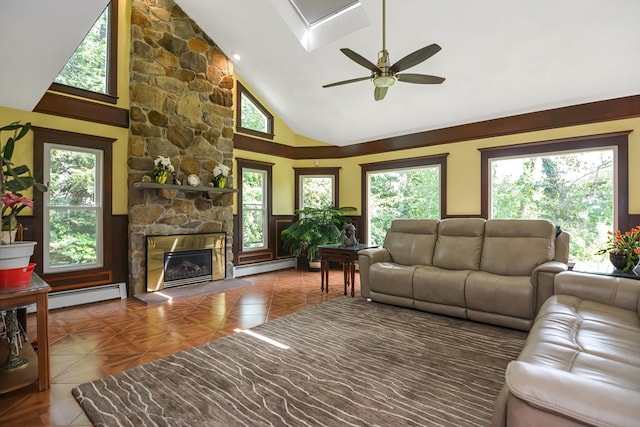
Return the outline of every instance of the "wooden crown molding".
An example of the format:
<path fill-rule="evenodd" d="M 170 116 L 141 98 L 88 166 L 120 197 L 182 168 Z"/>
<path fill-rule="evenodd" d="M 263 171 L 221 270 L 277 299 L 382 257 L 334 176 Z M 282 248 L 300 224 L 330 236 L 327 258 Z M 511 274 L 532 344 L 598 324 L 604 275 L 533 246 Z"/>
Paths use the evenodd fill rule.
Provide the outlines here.
<path fill-rule="evenodd" d="M 600 122 L 640 117 L 640 94 L 626 97 L 594 102 L 489 120 L 428 131 L 377 140 L 341 147 L 336 146 L 294 147 L 241 134 L 234 135 L 234 148 L 296 160 L 311 159 L 345 158 L 445 144 L 464 141 L 573 126 Z"/>

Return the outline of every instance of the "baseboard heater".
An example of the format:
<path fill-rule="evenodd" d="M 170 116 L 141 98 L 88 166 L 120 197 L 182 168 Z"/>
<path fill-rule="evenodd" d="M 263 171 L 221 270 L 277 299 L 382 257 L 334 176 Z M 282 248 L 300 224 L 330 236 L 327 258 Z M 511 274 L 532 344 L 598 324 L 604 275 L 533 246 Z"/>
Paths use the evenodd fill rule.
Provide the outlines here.
<path fill-rule="evenodd" d="M 118 283 L 116 284 L 101 285 L 87 288 L 76 289 L 49 293 L 48 298 L 48 306 L 49 310 L 97 302 L 113 299 L 123 299 L 127 297 L 126 283 Z M 30 305 L 27 310 L 30 313 L 35 312 L 35 305 Z"/>
<path fill-rule="evenodd" d="M 296 264 L 296 258 L 287 258 L 287 259 L 251 264 L 242 265 L 233 267 L 233 277 L 236 278 L 256 274 L 291 268 L 295 268 Z"/>

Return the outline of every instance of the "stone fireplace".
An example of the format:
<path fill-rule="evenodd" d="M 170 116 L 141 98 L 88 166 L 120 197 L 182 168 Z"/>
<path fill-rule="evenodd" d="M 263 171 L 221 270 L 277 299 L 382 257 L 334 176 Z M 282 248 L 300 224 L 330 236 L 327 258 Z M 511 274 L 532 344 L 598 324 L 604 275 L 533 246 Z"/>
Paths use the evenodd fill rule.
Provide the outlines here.
<path fill-rule="evenodd" d="M 129 295 L 147 292 L 147 282 L 158 282 L 157 268 L 147 265 L 147 238 L 163 236 L 192 235 L 197 240 L 204 234 L 216 234 L 215 247 L 195 249 L 209 252 L 186 254 L 181 250 L 158 259 L 161 264 L 168 262 L 176 266 L 171 274 L 178 276 L 191 270 L 198 272 L 209 267 L 214 278 L 232 278 L 233 194 L 207 191 L 207 184 L 211 182 L 214 168 L 220 163 L 232 168 L 234 127 L 233 90 L 233 64 L 219 48 L 173 0 L 132 1 L 130 112 L 128 152 Z M 141 188 L 138 184 L 150 181 L 157 156 L 169 157 L 176 173 L 163 188 Z M 192 174 L 198 175 L 202 183 L 197 189 L 186 184 L 186 177 Z M 196 265 L 211 257 L 211 266 Z M 173 278 L 173 284 L 181 284 L 186 278 Z M 231 187 L 232 177 L 226 186 Z"/>
<path fill-rule="evenodd" d="M 217 280 L 225 278 L 226 260 L 225 252 L 226 240 L 225 233 L 198 233 L 200 234 L 172 235 L 146 236 L 146 271 L 147 293 L 171 287 Z"/>

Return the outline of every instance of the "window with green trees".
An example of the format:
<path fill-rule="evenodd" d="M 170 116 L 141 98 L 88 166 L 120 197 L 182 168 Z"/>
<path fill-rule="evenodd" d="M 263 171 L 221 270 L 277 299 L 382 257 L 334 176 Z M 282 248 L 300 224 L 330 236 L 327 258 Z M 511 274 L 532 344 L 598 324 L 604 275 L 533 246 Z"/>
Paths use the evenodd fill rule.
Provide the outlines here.
<path fill-rule="evenodd" d="M 299 187 L 301 192 L 300 197 L 301 205 L 297 209 L 303 209 L 307 207 L 320 208 L 335 205 L 334 198 L 334 176 L 332 175 L 321 176 L 309 175 L 302 175 L 300 178 L 300 183 Z"/>
<path fill-rule="evenodd" d="M 44 148 L 45 182 L 48 182 L 50 191 L 43 193 L 43 228 L 50 231 L 44 235 L 43 253 L 44 263 L 43 270 L 48 273 L 98 267 L 102 265 L 102 251 L 103 185 L 102 172 L 103 154 L 101 150 L 45 143 Z"/>
<path fill-rule="evenodd" d="M 108 47 L 109 8 L 107 7 L 87 35 L 55 80 L 55 82 L 96 92 L 107 93 Z"/>
<path fill-rule="evenodd" d="M 274 119 L 272 114 L 239 82 L 237 82 L 237 104 L 236 115 L 237 131 L 262 137 L 272 139 L 274 135 L 273 130 L 273 123 Z"/>
<path fill-rule="evenodd" d="M 441 215 L 441 181 L 441 166 L 436 164 L 422 167 L 414 167 L 402 169 L 373 171 L 367 172 L 367 209 L 368 229 L 367 243 L 371 245 L 382 245 L 387 231 L 394 219 L 401 218 L 430 218 L 439 219 Z"/>
<path fill-rule="evenodd" d="M 118 0 L 111 0 L 105 9 L 67 63 L 55 79 L 50 89 L 61 92 L 114 104 L 117 102 L 117 16 Z"/>
<path fill-rule="evenodd" d="M 266 201 L 267 190 L 266 186 L 267 180 L 267 171 L 243 168 L 242 173 L 242 250 L 263 248 L 267 248 L 267 205 Z"/>
<path fill-rule="evenodd" d="M 607 238 L 607 231 L 614 229 L 615 207 L 615 178 L 616 153 L 614 147 L 581 151 L 548 153 L 539 155 L 490 159 L 490 218 L 545 218 L 570 233 L 570 260 L 596 261 L 601 259 L 594 253 L 603 246 Z"/>

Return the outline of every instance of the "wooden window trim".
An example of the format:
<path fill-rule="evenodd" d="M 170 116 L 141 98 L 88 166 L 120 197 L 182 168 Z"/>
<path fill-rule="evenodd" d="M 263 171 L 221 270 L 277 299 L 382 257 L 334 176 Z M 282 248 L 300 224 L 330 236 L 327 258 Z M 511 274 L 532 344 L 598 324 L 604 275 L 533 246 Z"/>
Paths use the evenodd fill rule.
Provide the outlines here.
<path fill-rule="evenodd" d="M 332 175 L 334 179 L 334 189 L 333 200 L 334 206 L 339 207 L 340 199 L 339 189 L 340 187 L 339 175 L 340 167 L 315 167 L 311 168 L 294 168 L 295 182 L 295 209 L 301 209 L 300 190 L 300 176 L 327 175 Z"/>
<path fill-rule="evenodd" d="M 274 117 L 253 95 L 249 90 L 247 90 L 238 80 L 236 87 L 236 97 L 237 101 L 236 116 L 236 132 L 238 132 L 255 136 L 272 140 L 274 139 Z M 246 95 L 259 110 L 267 117 L 268 128 L 268 132 L 261 132 L 241 126 L 242 120 L 241 121 L 242 107 L 242 94 Z"/>
<path fill-rule="evenodd" d="M 367 184 L 367 172 L 390 170 L 393 169 L 403 169 L 438 165 L 440 168 L 440 207 L 441 217 L 445 218 L 447 210 L 446 200 L 447 184 L 446 179 L 447 173 L 446 169 L 448 153 L 442 153 L 442 154 L 406 159 L 360 164 L 361 168 L 361 196 L 362 216 L 362 223 L 364 228 L 362 232 L 362 236 L 368 236 L 368 227 Z"/>
<path fill-rule="evenodd" d="M 569 151 L 576 151 L 599 148 L 616 147 L 618 159 L 616 170 L 616 176 L 618 192 L 617 197 L 617 216 L 616 221 L 619 227 L 630 223 L 628 192 L 628 169 L 629 165 L 628 152 L 628 136 L 631 131 L 620 132 L 563 139 L 541 141 L 530 143 L 498 147 L 480 148 L 481 155 L 481 216 L 487 220 L 490 211 L 489 202 L 489 162 L 493 159 L 505 157 L 521 157 L 531 155 L 538 155 L 550 152 Z"/>
<path fill-rule="evenodd" d="M 236 158 L 238 182 L 237 184 L 238 192 L 237 214 L 238 218 L 238 229 L 236 233 L 238 237 L 238 255 L 235 260 L 237 264 L 241 254 L 252 252 L 251 250 L 247 251 L 243 251 L 243 211 L 242 207 L 243 193 L 243 168 L 267 171 L 267 176 L 266 189 L 267 187 L 266 202 L 267 210 L 266 227 L 268 228 L 265 232 L 266 248 L 256 248 L 255 250 L 263 251 L 268 250 L 273 250 L 273 243 L 270 237 L 272 235 L 270 227 L 272 216 L 272 197 L 273 191 L 272 187 L 273 163 L 257 161 L 248 159 Z"/>
<path fill-rule="evenodd" d="M 78 284 L 71 287 L 84 287 L 83 279 L 90 271 L 101 272 L 114 268 L 113 246 L 115 241 L 110 236 L 110 232 L 113 228 L 112 200 L 113 154 L 113 144 L 117 139 L 37 127 L 32 127 L 34 134 L 34 176 L 40 183 L 42 179 L 44 163 L 44 144 L 49 143 L 97 149 L 102 150 L 104 154 L 103 183 L 103 205 L 103 225 L 104 229 L 103 242 L 103 266 L 92 269 L 83 269 L 76 272 L 67 271 L 62 273 L 42 274 L 43 256 L 42 248 L 36 247 L 33 257 L 36 267 L 36 272 L 42 276 L 45 281 L 48 277 L 55 281 L 58 276 L 73 277 L 78 275 Z M 43 198 L 41 194 L 34 194 L 34 236 L 36 241 L 43 241 L 43 229 L 36 224 L 43 224 Z"/>
<path fill-rule="evenodd" d="M 117 70 L 118 44 L 118 0 L 111 0 L 108 5 L 110 21 L 109 24 L 109 34 L 107 42 L 107 53 L 108 69 L 106 87 L 106 93 L 101 93 L 62 84 L 53 82 L 50 86 L 49 90 L 93 100 L 112 104 L 116 104 L 118 99 L 117 92 L 117 83 L 118 79 Z"/>

